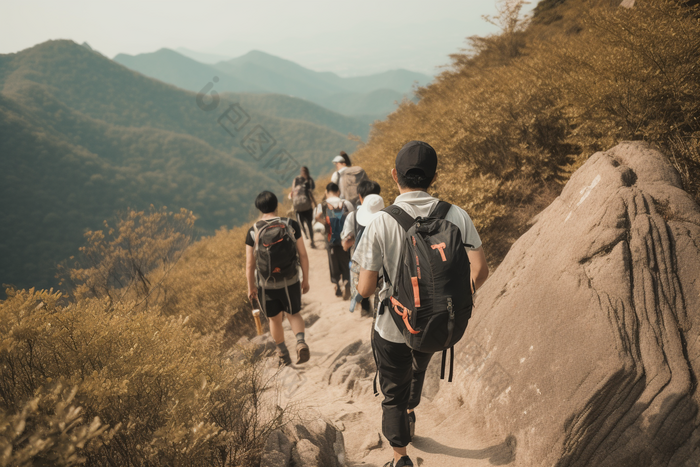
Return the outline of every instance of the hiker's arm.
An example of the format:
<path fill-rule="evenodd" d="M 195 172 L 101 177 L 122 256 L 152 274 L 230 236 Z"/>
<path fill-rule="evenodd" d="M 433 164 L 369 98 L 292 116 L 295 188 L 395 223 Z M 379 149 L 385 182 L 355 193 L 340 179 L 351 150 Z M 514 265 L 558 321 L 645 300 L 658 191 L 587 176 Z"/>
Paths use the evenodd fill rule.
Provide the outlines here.
<path fill-rule="evenodd" d="M 378 271 L 371 271 L 361 268 L 357 288 L 359 294 L 364 298 L 369 298 L 375 291 L 377 287 L 378 277 Z"/>
<path fill-rule="evenodd" d="M 480 288 L 486 280 L 489 274 L 489 270 L 484 252 L 482 246 L 476 249 L 468 251 L 468 255 L 471 265 L 471 276 L 475 284 L 473 292 L 474 292 Z"/>
<path fill-rule="evenodd" d="M 257 297 L 258 292 L 257 287 L 255 280 L 255 262 L 254 247 L 246 244 L 246 274 L 248 290 L 248 297 L 252 303 Z"/>
<path fill-rule="evenodd" d="M 348 238 L 342 240 L 342 245 L 344 250 L 347 251 L 354 245 L 355 241 L 354 237 L 346 237 Z"/>
<path fill-rule="evenodd" d="M 302 238 L 299 238 L 296 242 L 298 252 L 303 275 L 302 288 L 302 293 L 305 294 L 309 291 L 310 287 L 309 280 L 309 262 L 307 252 Z"/>

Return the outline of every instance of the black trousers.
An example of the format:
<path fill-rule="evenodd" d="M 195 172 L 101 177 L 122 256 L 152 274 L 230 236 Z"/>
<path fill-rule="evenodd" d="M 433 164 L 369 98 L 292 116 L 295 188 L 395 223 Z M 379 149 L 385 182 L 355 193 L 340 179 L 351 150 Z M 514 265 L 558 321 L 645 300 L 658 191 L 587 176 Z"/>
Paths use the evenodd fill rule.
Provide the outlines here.
<path fill-rule="evenodd" d="M 375 331 L 373 335 L 373 343 L 381 390 L 384 396 L 382 404 L 383 415 L 382 420 L 382 431 L 392 447 L 405 447 L 411 442 L 407 410 L 416 408 L 420 402 L 427 367 L 434 353 L 423 353 L 412 350 L 404 343 L 397 344 L 384 339 Z"/>
<path fill-rule="evenodd" d="M 313 209 L 310 209 L 306 211 L 301 211 L 297 212 L 297 219 L 301 227 L 302 233 L 309 239 L 313 240 L 314 235 L 313 228 Z"/>
<path fill-rule="evenodd" d="M 345 251 L 341 245 L 329 245 L 328 249 L 331 278 L 331 282 L 335 284 L 339 284 L 342 276 L 342 280 L 349 281 L 350 279 L 350 267 L 349 269 L 350 256 L 349 252 Z"/>

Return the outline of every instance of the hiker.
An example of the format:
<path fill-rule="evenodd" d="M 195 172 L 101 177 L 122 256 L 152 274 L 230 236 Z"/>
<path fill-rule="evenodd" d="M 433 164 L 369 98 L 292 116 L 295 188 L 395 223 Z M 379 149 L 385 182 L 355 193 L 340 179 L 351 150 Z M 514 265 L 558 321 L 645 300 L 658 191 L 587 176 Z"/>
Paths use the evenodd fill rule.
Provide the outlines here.
<path fill-rule="evenodd" d="M 303 319 L 299 313 L 302 306 L 301 295 L 309 292 L 309 263 L 299 224 L 294 220 L 279 217 L 277 213 L 278 205 L 277 197 L 269 191 L 263 191 L 256 197 L 255 206 L 261 213 L 261 218 L 246 232 L 246 273 L 249 299 L 253 304 L 257 299 L 265 315 L 269 320 L 270 332 L 276 344 L 280 365 L 290 365 L 292 361 L 284 340 L 283 321 L 285 314 L 296 337 L 297 365 L 309 361 L 310 352 L 304 338 L 305 326 Z M 301 265 L 301 282 L 299 275 L 298 265 Z"/>
<path fill-rule="evenodd" d="M 331 182 L 335 183 L 339 186 L 341 198 L 351 202 L 354 207 L 358 206 L 359 197 L 357 191 L 358 184 L 368 178 L 364 170 L 360 167 L 356 166 L 352 166 L 349 156 L 342 150 L 340 154 L 333 159 L 336 169 L 331 178 Z"/>
<path fill-rule="evenodd" d="M 360 209 L 364 199 L 370 194 L 380 195 L 381 191 L 381 187 L 377 182 L 369 180 L 364 180 L 358 184 L 358 188 L 357 189 L 359 201 L 356 211 L 349 213 L 341 235 L 342 244 L 344 249 L 348 252 L 359 241 L 359 237 L 366 226 L 366 224 L 359 224 L 356 215 Z M 382 198 L 382 209 L 384 207 Z"/>
<path fill-rule="evenodd" d="M 342 296 L 344 300 L 350 300 L 350 279 L 349 268 L 350 254 L 342 248 L 341 235 L 348 213 L 355 211 L 353 204 L 341 198 L 338 185 L 332 182 L 326 186 L 326 198 L 316 219 L 325 225 L 327 230 L 327 248 L 329 259 L 331 281 L 334 285 L 336 296 Z M 341 286 L 344 281 L 344 290 Z"/>
<path fill-rule="evenodd" d="M 357 210 L 348 214 L 341 236 L 342 245 L 344 250 L 352 253 L 353 246 L 358 243 L 366 226 L 375 214 L 379 211 L 384 208 L 384 201 L 379 195 L 381 191 L 381 187 L 376 181 L 364 180 L 358 186 L 359 203 L 360 205 Z M 370 298 L 361 298 L 361 316 L 371 316 Z M 350 311 L 354 311 L 355 302 L 353 301 Z M 351 286 L 351 294 L 355 293 Z"/>
<path fill-rule="evenodd" d="M 480 238 L 469 216 L 463 209 L 438 200 L 426 192 L 436 178 L 438 158 L 434 149 L 426 142 L 412 141 L 401 147 L 391 173 L 400 193 L 393 205 L 387 207 L 367 226 L 353 256 L 360 268 L 357 289 L 361 296 L 368 297 L 375 292 L 380 272 L 384 280 L 379 296 L 382 301 L 375 320 L 372 341 L 381 391 L 384 395 L 382 430 L 393 449 L 394 459 L 384 467 L 414 466 L 407 454 L 407 446 L 414 436 L 416 419 L 415 409 L 420 401 L 426 369 L 434 352 L 443 350 L 443 377 L 446 352 L 452 345 L 462 337 L 471 313 L 472 293 L 484 283 L 489 273 Z"/>
<path fill-rule="evenodd" d="M 289 197 L 292 201 L 296 216 L 303 233 L 310 241 L 310 247 L 315 249 L 313 225 L 313 213 L 316 202 L 313 193 L 316 185 L 310 176 L 308 168 L 304 166 L 301 168 L 300 175 L 293 180 L 292 188 Z"/>

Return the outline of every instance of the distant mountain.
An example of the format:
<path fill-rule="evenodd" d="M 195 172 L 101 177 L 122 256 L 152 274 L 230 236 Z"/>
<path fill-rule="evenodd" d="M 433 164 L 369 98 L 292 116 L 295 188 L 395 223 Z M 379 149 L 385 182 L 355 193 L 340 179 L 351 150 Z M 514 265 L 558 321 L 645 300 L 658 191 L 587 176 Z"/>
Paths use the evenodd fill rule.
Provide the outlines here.
<path fill-rule="evenodd" d="M 280 174 L 265 168 L 281 148 L 300 164 L 309 166 L 314 176 L 332 169 L 328 158 L 342 149 L 352 152 L 357 144 L 320 121 L 344 130 L 359 128 L 360 123 L 306 102 L 301 106 L 285 97 L 255 96 L 223 96 L 217 109 L 206 112 L 197 107 L 196 95 L 138 74 L 72 41 L 50 41 L 15 54 L 0 55 L 0 197 L 4 200 L 0 218 L 0 283 L 45 287 L 52 286 L 56 263 L 76 253 L 85 229 L 96 229 L 119 210 L 147 208 L 150 204 L 192 209 L 199 217 L 198 226 L 208 233 L 222 225 L 239 225 L 250 218 L 254 196 L 265 188 L 281 193 L 283 186 L 277 183 Z M 223 115 L 235 98 L 237 114 Z M 247 134 L 250 148 L 255 158 L 244 149 L 242 143 Z M 267 156 L 257 148 L 275 144 Z M 263 132 L 270 137 L 266 141 L 257 138 Z M 240 131 L 233 126 L 249 121 Z M 239 114 L 246 118 L 233 124 Z M 302 114 L 306 120 L 290 118 Z"/>
<path fill-rule="evenodd" d="M 195 60 L 205 64 L 213 64 L 224 61 L 230 60 L 233 57 L 221 55 L 205 53 L 194 51 L 184 47 L 178 47 L 175 51 L 187 57 Z"/>
<path fill-rule="evenodd" d="M 344 135 L 352 134 L 360 137 L 366 141 L 369 133 L 369 126 L 365 120 L 358 118 L 348 117 L 332 111 L 325 107 L 305 100 L 289 96 L 277 94 L 230 93 L 226 93 L 221 96 L 233 102 L 238 102 L 245 108 L 253 109 L 260 114 L 287 119 L 304 121 L 332 129 Z"/>
<path fill-rule="evenodd" d="M 339 93 L 320 99 L 320 104 L 324 106 L 325 108 L 339 112 L 346 112 L 359 118 L 364 117 L 370 121 L 382 118 L 390 113 L 397 107 L 396 103 L 401 102 L 404 97 L 411 97 L 390 89 L 380 89 L 366 93 Z"/>
<path fill-rule="evenodd" d="M 135 56 L 120 54 L 114 57 L 114 61 L 142 74 L 176 86 L 182 89 L 198 92 L 216 76 L 219 80 L 216 89 L 223 89 L 229 92 L 270 92 L 264 87 L 238 78 L 231 75 L 222 74 L 217 68 L 194 60 L 169 49 L 164 48 L 152 53 L 142 54 Z"/>
<path fill-rule="evenodd" d="M 364 122 L 368 115 L 374 118 L 382 118 L 395 109 L 394 102 L 409 94 L 415 85 L 426 85 L 432 80 L 430 76 L 405 70 L 393 70 L 369 76 L 344 78 L 330 72 L 317 72 L 303 67 L 293 62 L 259 51 L 252 51 L 240 57 L 210 65 L 199 63 L 166 49 L 154 53 L 131 56 L 120 54 L 113 59 L 138 72 L 192 91 L 197 91 L 214 76 L 212 69 L 217 70 L 216 75 L 220 80 L 215 89 L 230 92 L 274 93 L 300 97 L 323 106 L 332 101 L 333 106 L 328 108 L 348 116 L 359 116 Z M 193 82 L 192 76 L 202 77 L 198 83 Z"/>

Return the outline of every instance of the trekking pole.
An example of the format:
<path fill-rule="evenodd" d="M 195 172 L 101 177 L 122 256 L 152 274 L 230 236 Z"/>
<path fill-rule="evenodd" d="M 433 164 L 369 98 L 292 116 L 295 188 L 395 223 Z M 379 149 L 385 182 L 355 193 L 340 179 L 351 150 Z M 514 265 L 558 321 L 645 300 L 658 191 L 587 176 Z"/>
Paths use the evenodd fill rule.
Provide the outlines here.
<path fill-rule="evenodd" d="M 261 312 L 260 305 L 259 301 L 256 298 L 255 302 L 257 302 L 258 306 L 258 307 L 253 309 L 252 312 L 255 322 L 257 334 L 259 336 L 263 334 L 263 329 L 261 320 L 260 316 Z M 255 306 L 255 303 L 252 305 Z"/>

